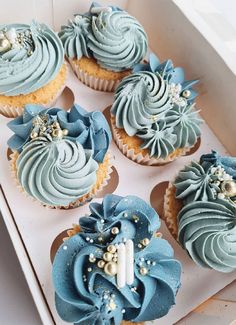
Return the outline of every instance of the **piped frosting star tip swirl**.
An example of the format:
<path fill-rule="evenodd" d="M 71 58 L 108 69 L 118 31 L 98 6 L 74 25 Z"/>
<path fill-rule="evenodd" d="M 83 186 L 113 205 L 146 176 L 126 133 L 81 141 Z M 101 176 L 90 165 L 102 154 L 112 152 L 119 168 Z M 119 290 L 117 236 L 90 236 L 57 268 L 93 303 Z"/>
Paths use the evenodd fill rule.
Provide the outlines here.
<path fill-rule="evenodd" d="M 64 60 L 64 52 L 62 44 L 57 34 L 44 24 L 40 24 L 34 21 L 30 25 L 22 24 L 0 25 L 0 94 L 7 96 L 25 95 L 35 91 L 47 84 L 57 76 Z"/>
<path fill-rule="evenodd" d="M 177 225 L 178 239 L 183 248 L 187 251 L 191 258 L 200 266 L 216 270 L 220 272 L 231 272 L 236 270 L 236 172 L 236 158 L 222 156 L 213 150 L 211 154 L 202 155 L 199 162 L 193 162 L 180 171 L 174 183 L 175 193 L 175 198 L 166 195 L 166 200 L 173 203 L 174 199 L 180 201 L 183 206 L 179 211 L 170 210 L 170 205 L 166 206 L 166 210 L 169 211 L 167 219 L 167 225 L 173 218 L 177 218 Z"/>
<path fill-rule="evenodd" d="M 147 36 L 141 24 L 133 17 L 126 12 L 115 6 L 101 7 L 98 3 L 93 3 L 90 8 L 89 12 L 75 16 L 66 26 L 62 26 L 59 36 L 63 43 L 66 55 L 70 59 L 80 59 L 84 56 L 94 58 L 102 68 L 113 71 L 120 71 L 129 69 L 142 60 L 146 54 L 147 50 Z"/>
<path fill-rule="evenodd" d="M 90 204 L 90 215 L 79 219 L 80 231 L 65 241 L 58 250 L 54 258 L 52 275 L 56 293 L 55 298 L 57 311 L 63 320 L 77 324 L 89 324 L 93 325 L 104 324 L 109 325 L 113 324 L 118 325 L 124 320 L 135 322 L 141 322 L 163 317 L 175 303 L 175 296 L 179 288 L 181 268 L 180 263 L 174 259 L 173 250 L 166 240 L 155 236 L 160 225 L 160 221 L 156 213 L 149 205 L 139 198 L 134 196 L 121 197 L 114 195 L 107 195 L 101 204 L 97 203 Z"/>
<path fill-rule="evenodd" d="M 108 176 L 109 168 L 109 163 L 105 157 L 111 140 L 111 135 L 109 127 L 105 118 L 101 112 L 96 111 L 88 113 L 76 103 L 69 112 L 56 108 L 45 109 L 41 106 L 37 105 L 28 105 L 25 107 L 24 114 L 8 123 L 9 128 L 15 133 L 8 141 L 9 146 L 14 152 L 13 164 L 16 171 L 16 176 L 18 181 L 21 186 L 29 195 L 38 200 L 45 205 L 52 206 L 66 207 L 89 194 L 97 183 L 102 185 Z M 104 171 L 103 179 L 98 179 L 98 172 L 99 168 L 107 168 Z"/>
<path fill-rule="evenodd" d="M 197 83 L 197 80 L 187 81 L 186 82 L 183 69 L 179 67 L 175 68 L 170 60 L 161 63 L 157 57 L 151 54 L 149 64 L 136 64 L 133 73 L 122 80 L 116 90 L 115 95 L 115 99 L 111 109 L 113 133 L 116 141 L 120 149 L 130 158 L 136 161 L 146 161 L 147 164 L 154 164 L 160 162 L 164 163 L 172 160 L 179 155 L 183 154 L 196 144 L 201 133 L 200 126 L 202 122 L 194 103 L 197 94 L 191 87 Z M 137 156 L 131 154 L 133 150 Z"/>

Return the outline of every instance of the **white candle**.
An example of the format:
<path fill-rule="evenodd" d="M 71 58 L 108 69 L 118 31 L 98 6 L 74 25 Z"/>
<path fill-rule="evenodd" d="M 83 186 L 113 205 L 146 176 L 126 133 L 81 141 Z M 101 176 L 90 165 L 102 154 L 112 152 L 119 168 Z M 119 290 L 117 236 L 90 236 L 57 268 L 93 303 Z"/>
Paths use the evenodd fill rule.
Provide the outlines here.
<path fill-rule="evenodd" d="M 122 288 L 123 287 L 126 285 L 126 251 L 125 246 L 122 242 L 121 244 L 119 244 L 117 251 L 118 256 L 117 257 L 117 283 L 118 287 Z"/>
<path fill-rule="evenodd" d="M 128 285 L 132 285 L 134 280 L 134 245 L 132 240 L 130 239 L 128 240 L 127 240 L 125 245 L 126 249 L 126 282 Z"/>

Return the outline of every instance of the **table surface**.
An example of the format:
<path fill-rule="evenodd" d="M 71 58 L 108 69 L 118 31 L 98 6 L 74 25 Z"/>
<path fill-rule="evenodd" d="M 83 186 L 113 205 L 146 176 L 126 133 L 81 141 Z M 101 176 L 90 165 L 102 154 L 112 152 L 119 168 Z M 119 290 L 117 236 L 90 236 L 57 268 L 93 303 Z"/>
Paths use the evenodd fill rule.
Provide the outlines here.
<path fill-rule="evenodd" d="M 3 220 L 0 215 L 0 259 L 1 263 L 0 272 L 0 324 L 9 325 L 16 325 L 20 324 L 29 325 L 40 325 L 42 324 L 35 306 L 19 263 Z M 235 281 L 199 307 L 189 315 L 178 323 L 178 325 L 197 325 L 201 324 L 208 325 L 236 325 L 236 281 Z"/>

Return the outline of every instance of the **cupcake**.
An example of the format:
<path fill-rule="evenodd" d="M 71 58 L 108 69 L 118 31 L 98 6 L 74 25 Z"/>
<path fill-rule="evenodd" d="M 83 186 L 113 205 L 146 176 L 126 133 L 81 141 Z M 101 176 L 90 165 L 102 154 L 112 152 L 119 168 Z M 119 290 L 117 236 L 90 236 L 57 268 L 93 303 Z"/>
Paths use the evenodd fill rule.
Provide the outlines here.
<path fill-rule="evenodd" d="M 170 184 L 166 192 L 164 205 L 164 209 L 166 224 L 173 235 L 187 252 L 194 262 L 203 267 L 209 268 L 221 272 L 231 272 L 236 270 L 236 157 L 223 157 L 214 151 L 210 154 L 201 156 L 200 162 L 192 162 L 182 170 L 179 173 L 174 182 Z"/>
<path fill-rule="evenodd" d="M 169 162 L 186 153 L 195 145 L 200 135 L 200 125 L 202 121 L 199 116 L 195 106 L 194 100 L 197 94 L 191 87 L 198 81 L 185 81 L 183 68 L 175 68 L 170 60 L 166 61 L 161 64 L 155 56 L 151 54 L 149 64 L 137 65 L 134 69 L 134 73 L 124 78 L 119 85 L 115 93 L 115 99 L 111 109 L 111 122 L 114 139 L 122 153 L 135 162 L 147 165 L 156 165 Z"/>
<path fill-rule="evenodd" d="M 65 48 L 65 54 L 71 65 L 75 73 L 82 82 L 93 89 L 110 92 L 114 91 L 116 87 L 122 78 L 130 74 L 132 68 L 143 59 L 147 51 L 147 36 L 143 28 L 137 20 L 126 12 L 117 7 L 112 6 L 102 7 L 98 3 L 93 3 L 87 13 L 75 15 L 73 20 L 69 20 L 68 25 L 62 26 L 59 35 Z"/>
<path fill-rule="evenodd" d="M 53 104 L 64 88 L 67 72 L 66 63 L 64 63 L 64 52 L 62 44 L 58 36 L 47 26 L 33 21 L 30 25 L 20 24 L 0 25 L 0 113 L 8 117 L 15 117 L 22 114 L 24 109 L 25 104 L 38 104 L 49 107 Z"/>
<path fill-rule="evenodd" d="M 78 227 L 58 249 L 54 257 L 52 275 L 55 291 L 55 300 L 57 312 L 64 321 L 76 324 L 102 324 L 107 325 L 118 324 L 142 324 L 146 321 L 157 319 L 166 315 L 175 303 L 175 297 L 180 285 L 181 265 L 174 257 L 172 248 L 168 242 L 156 235 L 160 225 L 160 220 L 154 209 L 141 199 L 135 196 L 122 197 L 114 195 L 106 195 L 102 203 L 90 203 L 90 215 L 80 218 Z"/>
<path fill-rule="evenodd" d="M 96 111 L 89 113 L 76 104 L 67 112 L 58 108 L 51 108 L 45 109 L 41 106 L 37 105 L 26 105 L 22 116 L 20 116 L 8 123 L 8 127 L 15 133 L 9 140 L 8 145 L 12 152 L 11 157 L 11 163 L 12 169 L 20 187 L 29 195 L 43 204 L 50 207 L 69 208 L 79 206 L 92 199 L 107 183 L 111 170 L 111 166 L 109 156 L 107 152 L 111 139 L 111 135 L 109 127 L 104 115 L 100 112 Z"/>

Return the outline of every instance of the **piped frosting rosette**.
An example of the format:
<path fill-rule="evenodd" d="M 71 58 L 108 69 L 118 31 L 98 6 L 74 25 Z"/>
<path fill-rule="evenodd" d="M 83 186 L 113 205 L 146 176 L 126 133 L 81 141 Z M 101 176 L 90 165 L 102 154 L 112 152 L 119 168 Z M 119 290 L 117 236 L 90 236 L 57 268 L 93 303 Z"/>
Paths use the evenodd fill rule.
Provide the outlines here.
<path fill-rule="evenodd" d="M 94 89 L 104 91 L 114 91 L 122 78 L 129 74 L 134 65 L 140 62 L 146 54 L 147 50 L 147 36 L 141 24 L 133 17 L 118 7 L 112 6 L 102 7 L 97 3 L 93 3 L 87 13 L 81 14 L 76 14 L 72 20 L 69 20 L 68 25 L 62 26 L 59 35 L 62 41 L 66 55 L 75 73 L 82 82 Z"/>
<path fill-rule="evenodd" d="M 210 154 L 202 155 L 199 162 L 193 162 L 180 171 L 174 183 L 169 185 L 165 197 L 165 216 L 166 222 L 170 230 L 190 256 L 198 265 L 216 270 L 222 272 L 230 272 L 236 270 L 236 208 L 235 204 L 236 200 L 236 188 L 235 175 L 236 159 L 233 157 L 223 157 L 214 151 Z"/>
<path fill-rule="evenodd" d="M 59 72 L 67 68 L 63 66 L 64 58 L 64 52 L 62 44 L 58 36 L 48 26 L 33 21 L 30 25 L 22 24 L 18 24 L 0 25 L 0 95 L 11 97 L 18 96 L 25 96 L 34 92 L 40 89 L 54 80 L 59 74 Z M 57 95 L 62 91 L 62 87 L 64 87 L 64 83 L 62 83 Z M 2 107 L 2 111 L 4 114 L 4 107 Z M 51 102 L 46 103 L 50 106 Z M 55 87 L 58 86 L 55 82 Z M 20 112 L 18 107 L 18 113 Z"/>
<path fill-rule="evenodd" d="M 121 151 L 129 158 L 139 163 L 150 165 L 161 164 L 171 161 L 190 150 L 196 143 L 200 135 L 200 125 L 202 121 L 198 114 L 193 102 L 195 93 L 191 99 L 184 98 L 177 89 L 177 85 L 173 86 L 172 82 L 174 79 L 173 67 L 170 73 L 165 72 L 159 66 L 159 70 L 151 71 L 139 71 L 123 79 L 115 92 L 115 100 L 111 109 L 111 119 L 112 129 L 116 143 Z M 187 87 L 185 90 L 192 93 Z M 189 88 L 191 88 L 191 83 L 189 82 Z"/>
<path fill-rule="evenodd" d="M 63 320 L 77 324 L 120 324 L 124 321 L 141 322 L 152 320 L 164 316 L 175 302 L 175 296 L 180 285 L 180 278 L 181 268 L 180 264 L 173 256 L 173 250 L 166 240 L 154 236 L 160 225 L 159 218 L 154 210 L 142 200 L 134 196 L 121 197 L 113 195 L 107 195 L 101 204 L 95 203 L 90 205 L 91 214 L 80 219 L 80 232 L 66 240 L 60 247 L 55 256 L 53 264 L 53 281 L 56 293 L 55 298 L 57 311 Z"/>
<path fill-rule="evenodd" d="M 94 112 L 88 113 L 78 105 L 73 106 L 69 113 L 57 108 L 45 109 L 37 105 L 27 105 L 23 115 L 10 122 L 8 126 L 15 134 L 9 139 L 8 144 L 13 153 L 11 157 L 12 168 L 20 186 L 29 195 L 43 204 L 52 207 L 75 207 L 84 203 L 92 199 L 96 194 L 100 190 L 106 185 L 112 170 L 107 152 L 111 137 L 109 127 L 103 114 L 99 112 Z"/>

